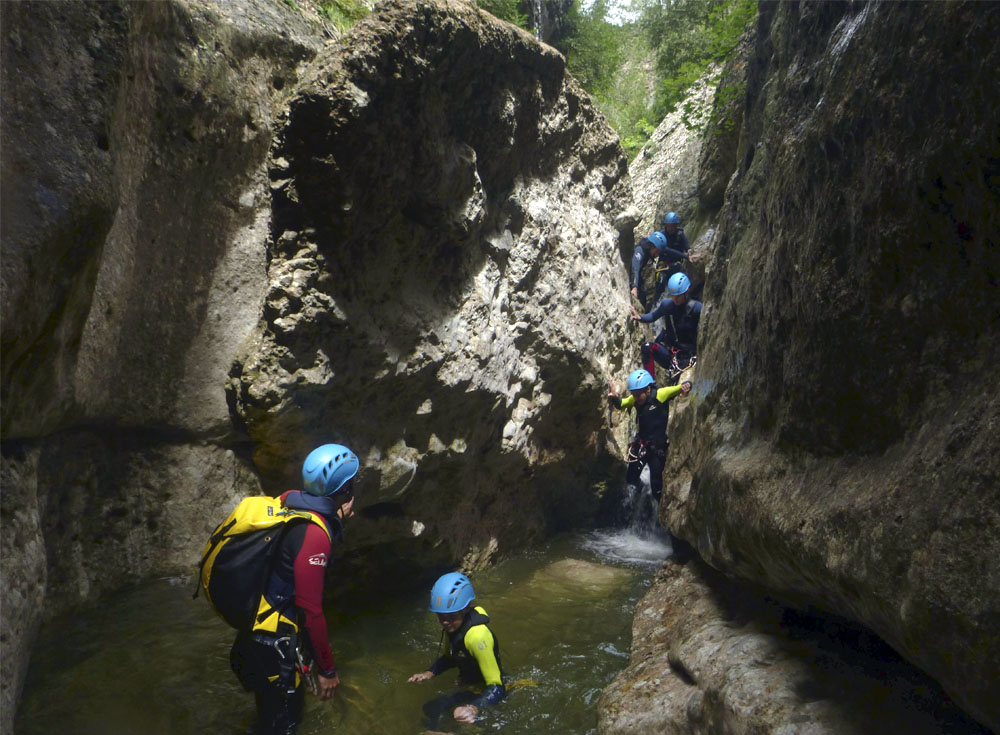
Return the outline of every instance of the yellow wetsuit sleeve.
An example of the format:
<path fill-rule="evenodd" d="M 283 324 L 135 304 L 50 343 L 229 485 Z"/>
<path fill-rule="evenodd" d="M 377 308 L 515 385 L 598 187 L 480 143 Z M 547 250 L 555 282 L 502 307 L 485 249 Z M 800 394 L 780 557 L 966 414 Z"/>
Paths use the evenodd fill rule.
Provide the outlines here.
<path fill-rule="evenodd" d="M 681 386 L 666 386 L 657 390 L 656 396 L 658 401 L 662 403 L 676 395 L 681 391 Z M 621 400 L 619 408 L 624 409 L 628 408 L 634 405 L 635 399 L 633 395 L 629 395 Z"/>
<path fill-rule="evenodd" d="M 475 625 L 467 631 L 464 641 L 467 651 L 474 657 L 478 664 L 486 685 L 502 685 L 501 675 L 498 663 L 494 653 L 494 638 L 487 625 Z"/>
<path fill-rule="evenodd" d="M 677 385 L 675 386 L 666 386 L 657 390 L 656 398 L 661 404 L 678 394 L 681 390 L 681 386 Z"/>

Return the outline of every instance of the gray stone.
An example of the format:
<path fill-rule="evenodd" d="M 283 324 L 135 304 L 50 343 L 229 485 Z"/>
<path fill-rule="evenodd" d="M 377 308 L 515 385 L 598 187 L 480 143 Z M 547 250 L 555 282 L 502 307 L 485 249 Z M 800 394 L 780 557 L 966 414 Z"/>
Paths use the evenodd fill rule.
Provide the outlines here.
<path fill-rule="evenodd" d="M 409 558 L 489 559 L 495 550 L 539 536 L 551 512 L 579 520 L 596 509 L 594 449 L 607 441 L 600 406 L 608 378 L 623 371 L 627 288 L 615 221 L 628 202 L 626 161 L 616 138 L 565 69 L 563 57 L 523 32 L 459 2 L 388 2 L 320 56 L 293 96 L 273 154 L 272 175 L 285 183 L 274 190 L 269 294 L 257 332 L 237 359 L 229 383 L 230 400 L 255 445 L 254 460 L 270 487 L 294 484 L 298 457 L 319 441 L 343 441 L 364 457 L 359 483 L 367 503 L 394 502 L 396 518 L 369 525 L 363 514 L 350 533 L 358 544 L 402 543 Z M 304 278 L 288 281 L 292 261 Z M 415 518 L 429 529 L 414 539 Z"/>
<path fill-rule="evenodd" d="M 872 732 L 987 733 L 952 704 L 932 679 L 915 671 L 872 634 L 834 620 L 797 616 L 770 601 L 762 600 L 758 590 L 737 585 L 702 564 L 667 565 L 658 574 L 652 587 L 636 608 L 629 665 L 604 691 L 598 709 L 600 735 L 672 733 L 706 735 L 718 733 L 867 735 Z"/>
<path fill-rule="evenodd" d="M 663 520 L 718 570 L 756 582 L 789 602 L 825 609 L 867 625 L 913 663 L 936 678 L 960 705 L 988 726 L 1000 727 L 1000 634 L 994 622 L 1000 612 L 1000 430 L 996 280 L 1000 210 L 991 173 L 1000 155 L 995 124 L 1000 108 L 996 87 L 998 6 L 969 3 L 939 5 L 762 4 L 757 40 L 750 56 L 742 136 L 718 225 L 704 298 L 712 310 L 702 324 L 694 403 L 672 426 L 674 461 L 661 510 Z"/>

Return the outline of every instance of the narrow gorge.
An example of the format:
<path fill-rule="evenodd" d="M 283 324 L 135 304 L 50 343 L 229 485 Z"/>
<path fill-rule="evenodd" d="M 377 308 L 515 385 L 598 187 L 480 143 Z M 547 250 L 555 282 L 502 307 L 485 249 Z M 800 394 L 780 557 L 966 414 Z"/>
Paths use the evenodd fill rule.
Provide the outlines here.
<path fill-rule="evenodd" d="M 701 260 L 691 271 L 705 302 L 693 396 L 673 410 L 660 522 L 681 540 L 636 608 L 629 662 L 596 703 L 597 733 L 982 732 L 1000 728 L 1000 374 L 996 369 L 1000 331 L 1000 88 L 1000 5 L 990 3 L 764 2 L 722 78 L 714 123 L 695 133 L 670 116 L 630 167 L 618 138 L 552 46 L 462 0 L 389 0 L 344 33 L 302 4 L 272 0 L 2 3 L 2 494 L 0 498 L 2 733 L 11 732 L 40 624 L 75 610 L 92 610 L 116 590 L 160 576 L 190 577 L 208 534 L 241 497 L 297 487 L 302 457 L 319 442 L 344 442 L 359 454 L 358 513 L 328 582 L 329 589 L 416 588 L 441 567 L 477 572 L 564 531 L 609 524 L 623 480 L 630 421 L 608 411 L 606 388 L 638 366 L 638 345 L 650 335 L 628 319 L 631 250 L 669 208 L 678 210 Z M 541 26 L 551 29 L 571 5 L 563 1 L 531 4 Z"/>

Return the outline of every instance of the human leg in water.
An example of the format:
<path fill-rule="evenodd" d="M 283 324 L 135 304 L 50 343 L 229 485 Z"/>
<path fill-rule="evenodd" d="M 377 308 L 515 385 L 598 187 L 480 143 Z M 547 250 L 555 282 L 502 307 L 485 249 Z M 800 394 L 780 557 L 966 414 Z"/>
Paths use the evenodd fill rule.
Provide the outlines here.
<path fill-rule="evenodd" d="M 295 688 L 294 668 L 282 667 L 282 658 L 275 647 L 254 641 L 249 633 L 242 632 L 237 635 L 230 652 L 230 664 L 244 688 L 255 695 L 257 714 L 257 721 L 253 731 L 254 735 L 294 735 L 302 718 L 304 699 L 304 687 L 300 684 Z M 271 677 L 278 677 L 276 682 Z"/>
<path fill-rule="evenodd" d="M 258 715 L 258 721 L 254 731 L 255 735 L 294 735 L 302 718 L 304 699 L 304 690 L 301 686 L 291 694 L 286 694 L 274 685 L 255 693 Z"/>
<path fill-rule="evenodd" d="M 460 690 L 452 694 L 441 695 L 425 703 L 422 708 L 425 715 L 425 727 L 429 730 L 437 730 L 442 716 L 447 716 L 457 707 L 470 704 L 477 699 L 477 695 L 473 692 L 466 690 Z"/>

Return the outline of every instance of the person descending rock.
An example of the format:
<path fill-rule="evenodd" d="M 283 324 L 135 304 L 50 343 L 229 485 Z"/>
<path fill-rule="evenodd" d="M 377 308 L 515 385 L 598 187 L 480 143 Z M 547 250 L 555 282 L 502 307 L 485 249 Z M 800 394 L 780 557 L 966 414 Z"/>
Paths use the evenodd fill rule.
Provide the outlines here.
<path fill-rule="evenodd" d="M 630 395 L 624 398 L 620 397 L 613 382 L 609 382 L 608 400 L 618 409 L 626 409 L 634 405 L 637 412 L 638 432 L 629 447 L 628 454 L 629 464 L 626 477 L 627 484 L 638 487 L 642 468 L 649 465 L 650 485 L 653 496 L 658 504 L 662 494 L 663 473 L 669 442 L 667 430 L 668 422 L 668 402 L 679 394 L 685 395 L 691 391 L 691 383 L 687 381 L 678 386 L 657 387 L 651 374 L 646 369 L 638 369 L 629 375 L 627 385 Z"/>
<path fill-rule="evenodd" d="M 464 688 L 452 694 L 440 696 L 424 705 L 428 728 L 435 729 L 442 714 L 454 706 L 453 717 L 457 722 L 471 723 L 475 721 L 482 707 L 500 703 L 507 696 L 502 677 L 499 644 L 488 624 L 490 619 L 482 607 L 473 605 L 475 594 L 472 584 L 464 574 L 454 572 L 440 576 L 431 589 L 429 610 L 435 613 L 448 638 L 448 649 L 427 670 L 410 676 L 408 682 L 425 681 L 452 668 L 458 667 L 459 683 Z M 471 688 L 482 689 L 478 694 Z"/>
<path fill-rule="evenodd" d="M 305 460 L 302 469 L 303 491 L 291 490 L 280 496 L 280 506 L 269 511 L 270 516 L 287 513 L 304 517 L 303 522 L 287 523 L 275 556 L 273 571 L 263 587 L 265 591 L 251 629 L 239 632 L 231 650 L 231 666 L 246 690 L 255 692 L 258 719 L 256 734 L 287 735 L 295 732 L 301 720 L 304 700 L 303 680 L 309 657 L 303 651 L 312 652 L 315 675 L 309 686 L 323 701 L 331 698 L 340 682 L 329 640 L 322 604 L 324 578 L 331 551 L 332 539 L 341 539 L 343 523 L 354 514 L 353 479 L 359 468 L 358 458 L 350 449 L 338 444 L 326 444 L 312 451 Z"/>
<path fill-rule="evenodd" d="M 668 298 L 664 299 L 654 311 L 640 315 L 630 303 L 629 308 L 632 318 L 642 323 L 652 323 L 663 316 L 665 325 L 653 342 L 645 342 L 641 348 L 641 359 L 644 368 L 652 375 L 655 369 L 654 361 L 667 369 L 670 376 L 668 383 L 675 382 L 680 372 L 690 364 L 697 354 L 697 337 L 702 305 L 700 301 L 690 299 L 688 295 L 691 285 L 689 278 L 684 273 L 675 273 L 669 280 L 667 286 Z"/>
<path fill-rule="evenodd" d="M 690 245 L 683 230 L 678 226 L 679 218 L 676 213 L 671 212 L 665 217 L 663 231 L 656 231 L 639 240 L 634 251 L 632 262 L 632 286 L 631 293 L 644 305 L 646 304 L 644 286 L 641 276 L 642 270 L 650 260 L 656 259 L 658 266 L 653 303 L 658 302 L 671 275 L 681 271 L 681 262 L 694 259 L 690 251 Z"/>
<path fill-rule="evenodd" d="M 668 212 L 664 217 L 663 224 L 659 232 L 665 236 L 665 250 L 667 254 L 667 261 L 672 264 L 666 276 L 668 278 L 676 272 L 680 272 L 680 260 L 696 260 L 697 256 L 690 252 L 690 244 L 684 231 L 680 226 L 680 218 L 676 212 Z"/>

